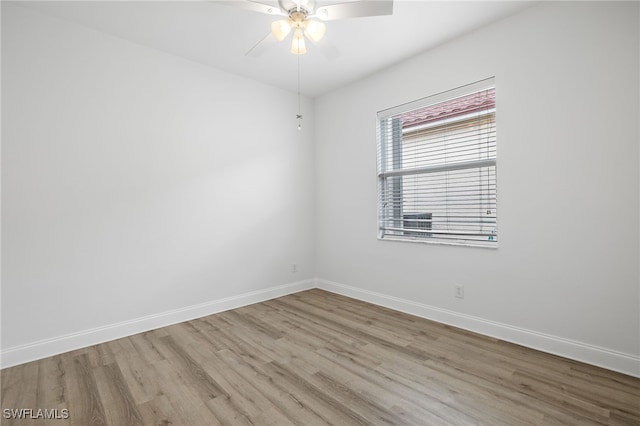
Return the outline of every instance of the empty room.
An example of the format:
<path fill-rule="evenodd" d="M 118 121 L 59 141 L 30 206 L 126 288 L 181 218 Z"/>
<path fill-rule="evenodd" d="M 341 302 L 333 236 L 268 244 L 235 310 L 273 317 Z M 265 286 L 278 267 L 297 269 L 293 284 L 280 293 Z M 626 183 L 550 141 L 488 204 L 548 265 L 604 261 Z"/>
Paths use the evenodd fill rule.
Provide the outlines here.
<path fill-rule="evenodd" d="M 2 425 L 640 425 L 640 3 L 635 1 L 425 1 L 389 0 L 79 1 L 1 1 L 1 311 L 0 362 Z"/>

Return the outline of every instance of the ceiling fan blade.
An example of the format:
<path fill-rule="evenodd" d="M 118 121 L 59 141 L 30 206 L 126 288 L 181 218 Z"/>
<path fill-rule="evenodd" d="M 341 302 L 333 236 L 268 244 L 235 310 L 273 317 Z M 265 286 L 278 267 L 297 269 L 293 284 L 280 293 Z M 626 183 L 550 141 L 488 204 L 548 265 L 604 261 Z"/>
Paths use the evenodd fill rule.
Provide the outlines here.
<path fill-rule="evenodd" d="M 245 56 L 254 57 L 258 57 L 260 56 L 273 45 L 278 43 L 277 39 L 273 36 L 271 32 L 266 35 L 266 36 L 253 46 L 250 50 L 245 53 Z"/>
<path fill-rule="evenodd" d="M 373 16 L 391 15 L 393 12 L 393 0 L 363 0 L 337 4 L 316 8 L 315 16 L 324 21 L 351 18 Z"/>
<path fill-rule="evenodd" d="M 280 16 L 287 16 L 280 8 L 276 0 L 271 2 L 267 1 L 241 0 L 225 0 L 216 1 L 216 3 L 239 8 L 269 15 Z"/>

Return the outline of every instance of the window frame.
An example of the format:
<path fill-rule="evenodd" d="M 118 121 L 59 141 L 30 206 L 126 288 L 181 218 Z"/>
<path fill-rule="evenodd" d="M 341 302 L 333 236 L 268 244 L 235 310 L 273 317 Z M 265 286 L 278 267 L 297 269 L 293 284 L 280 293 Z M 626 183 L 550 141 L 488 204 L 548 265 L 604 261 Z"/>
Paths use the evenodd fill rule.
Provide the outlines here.
<path fill-rule="evenodd" d="M 496 103 L 485 111 L 475 112 L 477 121 L 483 115 L 493 115 L 492 123 L 494 150 L 493 158 L 434 165 L 428 165 L 414 168 L 402 169 L 402 149 L 396 149 L 403 144 L 402 122 L 396 117 L 422 109 L 491 89 L 495 91 L 495 78 L 491 77 L 483 80 L 377 112 L 377 164 L 378 198 L 377 202 L 378 218 L 378 240 L 417 242 L 423 243 L 493 248 L 498 248 L 498 207 L 497 192 L 498 182 L 497 129 L 497 112 Z M 443 172 L 448 176 L 449 172 L 457 170 L 471 171 L 476 169 L 480 172 L 484 171 L 483 166 L 488 173 L 493 172 L 495 176 L 486 178 L 486 182 L 492 182 L 491 190 L 494 194 L 495 224 L 493 231 L 487 234 L 487 240 L 468 237 L 464 239 L 464 234 L 460 232 L 445 233 L 436 231 L 432 232 L 432 213 L 422 213 L 424 217 L 418 217 L 419 213 L 404 214 L 403 209 L 404 201 L 402 176 L 414 175 L 434 177 L 437 172 Z M 448 117 L 432 122 L 434 127 L 444 126 L 446 122 L 459 123 L 464 121 L 466 114 L 456 117 Z M 389 203 L 388 193 L 397 198 L 400 193 L 399 207 L 393 202 L 391 219 L 386 213 L 390 208 L 385 205 Z M 410 221 L 415 224 L 421 223 L 423 231 L 416 231 L 411 227 L 406 231 L 404 227 Z M 483 220 L 480 213 L 476 224 L 482 229 Z M 390 231 L 399 221 L 401 230 Z M 395 222 L 390 227 L 384 222 Z M 480 139 L 475 143 L 480 146 Z M 400 179 L 389 179 L 396 176 Z M 393 188 L 389 189 L 390 181 Z M 482 177 L 477 182 L 482 183 Z"/>

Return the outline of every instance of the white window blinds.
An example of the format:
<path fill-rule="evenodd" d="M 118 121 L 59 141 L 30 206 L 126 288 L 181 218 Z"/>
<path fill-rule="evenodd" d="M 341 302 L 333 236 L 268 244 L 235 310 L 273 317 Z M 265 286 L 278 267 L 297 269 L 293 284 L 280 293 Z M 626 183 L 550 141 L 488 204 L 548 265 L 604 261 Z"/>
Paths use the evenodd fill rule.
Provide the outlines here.
<path fill-rule="evenodd" d="M 497 205 L 495 95 L 492 78 L 378 113 L 378 198 L 379 238 L 490 246 L 497 246 Z"/>

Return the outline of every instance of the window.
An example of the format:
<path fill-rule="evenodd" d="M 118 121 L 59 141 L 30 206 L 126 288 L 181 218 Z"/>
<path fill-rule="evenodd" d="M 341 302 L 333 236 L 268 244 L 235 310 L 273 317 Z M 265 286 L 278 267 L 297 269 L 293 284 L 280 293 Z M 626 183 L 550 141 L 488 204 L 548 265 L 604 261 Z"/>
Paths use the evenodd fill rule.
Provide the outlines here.
<path fill-rule="evenodd" d="M 497 224 L 496 131 L 495 114 L 496 108 L 494 83 L 492 78 L 383 111 L 378 113 L 378 230 L 380 239 L 406 240 L 496 247 L 498 241 Z"/>

